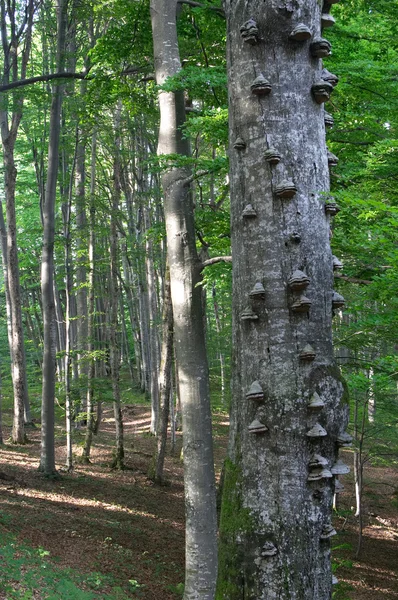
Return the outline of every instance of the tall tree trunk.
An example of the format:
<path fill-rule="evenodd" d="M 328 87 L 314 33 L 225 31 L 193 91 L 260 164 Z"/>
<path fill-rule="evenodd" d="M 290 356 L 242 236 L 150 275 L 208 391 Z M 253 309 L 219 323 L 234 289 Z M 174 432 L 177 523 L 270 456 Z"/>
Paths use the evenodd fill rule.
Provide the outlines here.
<path fill-rule="evenodd" d="M 87 329 L 88 343 L 87 347 L 88 353 L 87 394 L 86 400 L 87 422 L 85 440 L 82 455 L 82 462 L 88 463 L 90 459 L 91 446 L 94 429 L 94 387 L 95 367 L 94 350 L 95 320 L 94 316 L 95 306 L 95 276 L 94 272 L 95 264 L 95 187 L 96 165 L 96 153 L 97 141 L 96 132 L 94 132 L 92 137 L 91 158 L 90 208 L 89 232 L 89 266 L 88 289 L 88 331 Z"/>
<path fill-rule="evenodd" d="M 113 406 L 115 422 L 116 445 L 112 465 L 113 468 L 121 469 L 124 468 L 124 453 L 123 424 L 121 408 L 119 375 L 120 371 L 120 353 L 119 342 L 120 336 L 118 315 L 119 299 L 118 264 L 118 245 L 117 222 L 120 200 L 121 185 L 120 184 L 120 171 L 121 167 L 120 156 L 120 119 L 121 107 L 120 102 L 116 110 L 115 123 L 115 149 L 113 179 L 114 185 L 112 197 L 110 231 L 110 311 L 109 334 L 110 362 L 113 396 Z"/>
<path fill-rule="evenodd" d="M 51 107 L 47 178 L 43 209 L 43 240 L 41 274 L 42 302 L 43 314 L 43 335 L 44 341 L 43 362 L 42 408 L 41 417 L 42 427 L 40 469 L 47 477 L 55 474 L 54 423 L 55 373 L 56 329 L 54 295 L 54 248 L 56 191 L 59 157 L 60 123 L 63 89 L 62 85 L 54 84 Z M 65 59 L 64 53 L 67 24 L 67 0 L 57 0 L 56 6 L 57 16 L 57 72 L 63 72 Z"/>
<path fill-rule="evenodd" d="M 186 567 L 184 600 L 213 600 L 217 573 L 216 512 L 214 470 L 212 442 L 209 379 L 202 313 L 201 290 L 201 266 L 196 249 L 192 199 L 190 194 L 189 175 L 186 169 L 175 167 L 162 174 L 167 243 L 167 251 L 170 270 L 171 291 L 174 320 L 174 337 L 179 376 L 183 421 L 184 469 L 186 523 Z M 181 69 L 176 28 L 176 2 L 172 0 L 151 0 L 151 11 L 156 79 L 157 85 L 162 85 L 166 78 L 177 73 Z M 159 95 L 160 119 L 158 154 L 189 155 L 189 146 L 181 131 L 185 116 L 183 92 L 174 93 L 161 91 Z"/>
<path fill-rule="evenodd" d="M 328 43 L 320 42 L 322 1 L 256 0 L 226 0 L 229 90 L 231 212 L 233 272 L 233 350 L 232 403 L 229 454 L 226 462 L 220 525 L 219 579 L 216 596 L 217 600 L 330 600 L 332 581 L 330 558 L 331 512 L 334 484 L 331 470 L 337 456 L 337 437 L 347 420 L 346 389 L 333 357 L 332 338 L 333 281 L 332 258 L 329 242 L 329 216 L 325 210 L 325 194 L 330 187 L 322 100 L 331 92 L 327 85 L 317 85 L 322 75 L 321 53 Z M 327 460 L 328 468 L 317 465 L 318 454 Z"/>
<path fill-rule="evenodd" d="M 4 178 L 4 187 L 6 207 L 6 252 L 3 251 L 3 262 L 6 278 L 6 290 L 9 303 L 8 315 L 10 319 L 9 335 L 14 401 L 14 413 L 12 439 L 13 443 L 23 443 L 25 439 L 24 426 L 24 412 L 30 421 L 30 416 L 22 319 L 22 310 L 19 273 L 15 203 L 15 193 L 17 173 L 14 157 L 14 148 L 21 119 L 24 99 L 22 93 L 12 93 L 10 102 L 7 94 L 3 95 L 0 111 L 0 124 L 3 152 Z M 29 0 L 17 8 L 15 2 L 11 3 L 0 0 L 0 18 L 1 40 L 3 52 L 3 67 L 1 75 L 2 85 L 25 78 L 27 66 L 30 55 L 33 20 L 35 9 L 34 0 Z M 12 114 L 9 115 L 8 105 L 12 106 Z"/>

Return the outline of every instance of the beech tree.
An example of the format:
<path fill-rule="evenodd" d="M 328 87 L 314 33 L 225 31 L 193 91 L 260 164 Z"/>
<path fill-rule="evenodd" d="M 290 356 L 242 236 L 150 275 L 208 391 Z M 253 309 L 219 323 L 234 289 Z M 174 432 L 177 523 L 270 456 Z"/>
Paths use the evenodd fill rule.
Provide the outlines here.
<path fill-rule="evenodd" d="M 325 141 L 325 122 L 331 121 L 323 106 L 329 99 L 336 78 L 324 68 L 323 61 L 330 53 L 330 44 L 323 36 L 322 28 L 334 23 L 329 10 L 333 2 L 277 0 L 238 2 L 226 1 L 229 104 L 231 205 L 233 273 L 233 348 L 231 425 L 229 455 L 225 466 L 220 528 L 219 578 L 216 599 L 323 600 L 331 598 L 330 538 L 336 533 L 331 523 L 332 498 L 336 488 L 335 475 L 347 470 L 337 459 L 338 446 L 350 441 L 344 431 L 348 414 L 345 386 L 332 354 L 332 315 L 345 301 L 333 291 L 333 260 L 329 243 L 330 218 L 338 209 L 329 196 L 329 168 L 337 159 L 328 152 Z"/>
<path fill-rule="evenodd" d="M 196 252 L 192 197 L 190 191 L 191 178 L 188 168 L 176 164 L 164 170 L 162 177 L 171 295 L 174 323 L 174 339 L 182 410 L 186 529 L 186 570 L 184 600 L 212 600 L 214 596 L 217 566 L 215 481 L 212 442 L 209 380 L 203 320 L 202 293 L 200 287 L 202 265 Z M 164 84 L 167 78 L 177 74 L 181 68 L 177 36 L 176 19 L 176 0 L 151 0 L 151 11 L 156 81 L 158 85 Z M 161 90 L 159 94 L 160 120 L 158 147 L 158 155 L 172 155 L 189 156 L 189 144 L 182 131 L 185 118 L 184 96 L 182 90 L 175 92 Z"/>

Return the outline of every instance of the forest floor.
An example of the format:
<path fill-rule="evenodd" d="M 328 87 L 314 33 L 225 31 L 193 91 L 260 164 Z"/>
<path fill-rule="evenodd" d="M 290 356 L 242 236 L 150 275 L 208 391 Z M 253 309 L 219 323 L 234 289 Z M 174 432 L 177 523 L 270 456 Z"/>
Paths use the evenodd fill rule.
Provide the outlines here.
<path fill-rule="evenodd" d="M 114 425 L 111 410 L 105 411 L 100 433 L 94 439 L 91 465 L 77 464 L 72 473 L 61 473 L 65 460 L 64 431 L 57 427 L 56 459 L 61 478 L 54 480 L 45 479 L 38 471 L 40 448 L 40 429 L 28 430 L 29 443 L 22 446 L 3 445 L 0 450 L 0 600 L 27 599 L 75 600 L 96 598 L 162 600 L 181 598 L 184 576 L 184 507 L 180 433 L 174 456 L 167 456 L 165 471 L 168 485 L 158 486 L 148 479 L 147 474 L 154 448 L 154 438 L 148 434 L 150 413 L 147 407 L 139 405 L 124 406 L 126 465 L 124 472 L 111 470 Z M 364 517 L 364 534 L 360 560 L 353 559 L 357 542 L 357 522 L 352 509 L 354 498 L 351 474 L 343 479 L 347 490 L 340 495 L 339 511 L 335 517 L 335 526 L 339 534 L 333 541 L 338 548 L 333 553 L 339 581 L 334 598 L 342 600 L 392 600 L 398 597 L 398 469 L 367 466 L 365 474 Z M 226 451 L 228 424 L 226 416 L 219 413 L 214 416 L 215 450 L 216 465 L 219 472 Z M 76 433 L 75 455 L 80 455 L 83 433 Z M 70 583 L 70 579 L 78 581 L 79 593 Z M 350 461 L 351 455 L 346 451 L 345 461 Z M 4 427 L 5 439 L 11 431 Z"/>

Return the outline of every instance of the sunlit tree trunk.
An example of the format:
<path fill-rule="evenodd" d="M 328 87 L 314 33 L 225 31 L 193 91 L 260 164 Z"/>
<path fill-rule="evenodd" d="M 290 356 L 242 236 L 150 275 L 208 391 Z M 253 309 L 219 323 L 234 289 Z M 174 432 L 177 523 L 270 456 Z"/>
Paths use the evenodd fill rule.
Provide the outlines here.
<path fill-rule="evenodd" d="M 251 0 L 247 2 L 226 0 L 230 147 L 231 225 L 233 272 L 233 328 L 232 403 L 229 451 L 225 469 L 220 526 L 219 577 L 216 600 L 330 600 L 332 593 L 330 539 L 335 533 L 331 521 L 337 437 L 347 422 L 346 390 L 333 356 L 332 331 L 333 287 L 332 256 L 329 243 L 330 217 L 325 208 L 329 179 L 323 104 L 332 90 L 322 81 L 322 54 L 330 52 L 327 42 L 320 42 L 322 3 L 317 0 Z"/>
<path fill-rule="evenodd" d="M 63 89 L 62 85 L 54 84 L 51 104 L 47 178 L 43 208 L 43 240 L 41 274 L 44 348 L 43 355 L 42 413 L 41 414 L 42 428 L 40 470 L 47 476 L 55 475 L 54 422 L 56 330 L 53 280 L 54 276 L 54 248 L 56 191 L 59 157 L 60 123 Z M 58 0 L 56 4 L 57 18 L 57 72 L 63 72 L 65 60 L 64 54 L 67 23 L 67 0 Z"/>
<path fill-rule="evenodd" d="M 214 596 L 217 566 L 215 483 L 214 477 L 208 368 L 203 323 L 202 294 L 200 285 L 201 277 L 201 266 L 196 250 L 192 198 L 190 193 L 189 174 L 186 168 L 175 166 L 162 174 L 167 243 L 167 253 L 170 270 L 171 292 L 174 320 L 174 338 L 178 369 L 183 421 L 184 473 L 186 520 L 186 567 L 184 600 L 212 600 Z M 176 2 L 172 0 L 151 0 L 151 14 L 154 48 L 156 83 L 161 86 L 169 76 L 176 74 L 181 69 L 176 28 Z M 185 116 L 183 92 L 161 92 L 159 93 L 160 123 L 158 146 L 158 154 L 172 154 L 189 155 L 189 146 L 181 131 Z"/>

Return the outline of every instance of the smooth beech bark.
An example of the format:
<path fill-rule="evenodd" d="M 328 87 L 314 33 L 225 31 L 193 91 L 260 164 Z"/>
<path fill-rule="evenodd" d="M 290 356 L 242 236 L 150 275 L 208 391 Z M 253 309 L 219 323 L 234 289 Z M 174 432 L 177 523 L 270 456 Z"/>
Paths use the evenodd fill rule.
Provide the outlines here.
<path fill-rule="evenodd" d="M 192 200 L 187 169 L 178 166 L 165 170 L 161 177 L 163 191 L 167 241 L 167 253 L 170 270 L 171 293 L 174 319 L 174 339 L 182 407 L 186 529 L 186 567 L 184 600 L 210 600 L 214 598 L 217 564 L 215 485 L 212 441 L 208 368 L 202 315 L 201 266 L 196 250 Z M 176 27 L 176 0 L 151 0 L 151 11 L 156 81 L 161 86 L 168 77 L 176 74 L 181 69 Z M 181 131 L 185 116 L 183 93 L 159 91 L 160 120 L 158 155 L 177 154 L 184 156 L 189 155 L 189 146 Z"/>
<path fill-rule="evenodd" d="M 41 417 L 42 428 L 41 437 L 41 454 L 39 470 L 47 476 L 55 475 L 54 422 L 55 379 L 56 362 L 55 358 L 56 346 L 56 332 L 54 290 L 54 245 L 56 192 L 59 157 L 60 124 L 63 89 L 62 85 L 55 84 L 53 88 L 50 121 L 47 179 L 42 213 L 43 219 L 43 237 L 41 275 L 42 305 L 43 315 L 43 337 L 44 341 L 43 360 L 42 406 Z M 64 54 L 67 23 L 67 0 L 60 0 L 56 2 L 57 20 L 57 70 L 61 73 L 64 69 L 65 59 Z"/>
<path fill-rule="evenodd" d="M 222 600 L 327 600 L 333 595 L 330 550 L 332 503 L 335 478 L 329 473 L 337 455 L 337 436 L 345 427 L 348 412 L 345 386 L 334 360 L 332 342 L 332 301 L 333 285 L 332 256 L 329 243 L 330 217 L 325 211 L 325 195 L 330 189 L 323 106 L 315 101 L 311 88 L 322 76 L 322 60 L 312 55 L 311 43 L 321 36 L 322 1 L 316 0 L 260 0 L 239 1 L 226 0 L 227 36 L 227 63 L 229 82 L 231 212 L 233 273 L 233 332 L 232 403 L 229 454 L 225 467 L 220 525 L 219 577 L 216 598 Z M 328 460 L 327 471 L 318 480 L 308 481 L 310 459 L 315 453 Z M 300 22 L 308 28 L 301 41 L 290 36 Z M 265 152 L 271 148 L 280 155 L 278 164 L 267 162 Z M 305 273 L 296 289 L 290 280 L 296 269 Z M 307 435 L 317 421 L 324 428 L 316 438 Z M 240 33 L 244 23 L 252 36 L 247 43 Z M 315 393 L 321 398 L 317 408 L 307 407 Z M 314 349 L 299 356 L 308 344 Z M 269 83 L 260 80 L 254 81 L 261 74 Z"/>

